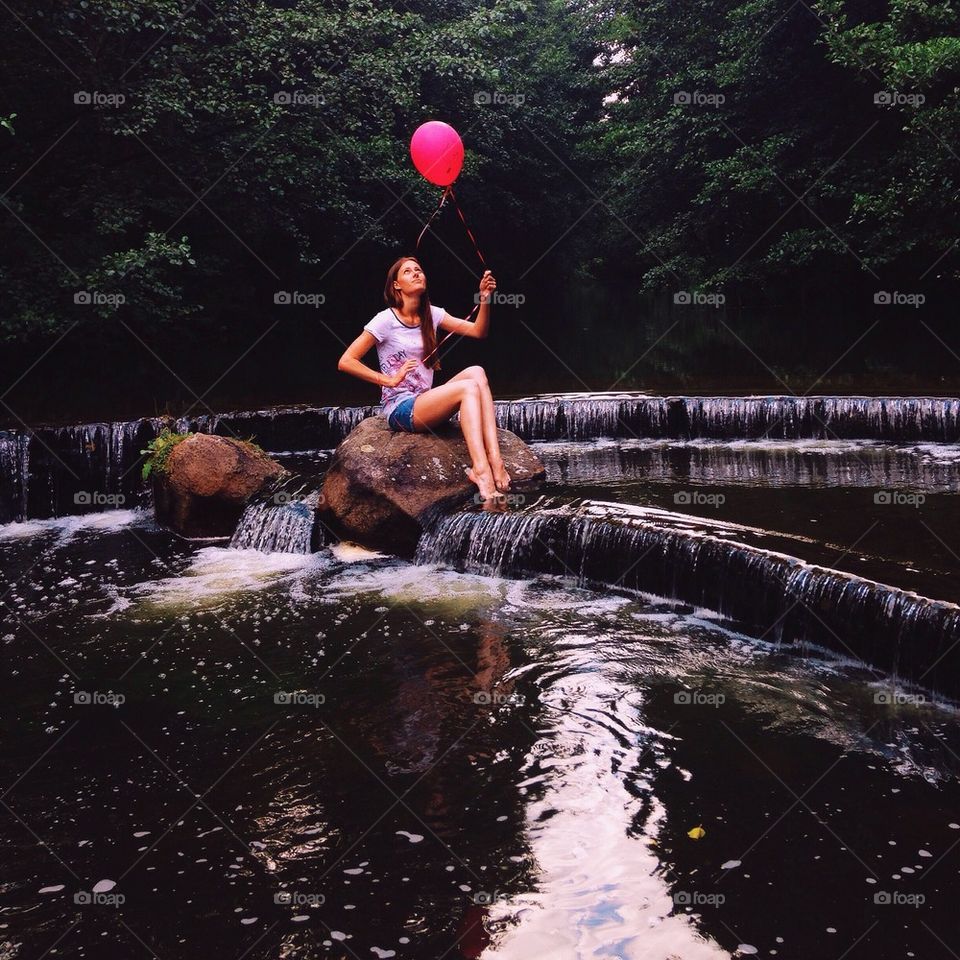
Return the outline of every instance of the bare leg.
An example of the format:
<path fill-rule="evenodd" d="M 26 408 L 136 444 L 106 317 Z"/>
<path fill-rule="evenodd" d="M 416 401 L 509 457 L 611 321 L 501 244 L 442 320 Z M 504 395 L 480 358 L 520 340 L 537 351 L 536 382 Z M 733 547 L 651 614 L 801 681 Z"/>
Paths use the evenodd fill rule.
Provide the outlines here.
<path fill-rule="evenodd" d="M 413 410 L 413 426 L 418 430 L 429 430 L 443 423 L 459 408 L 461 429 L 472 461 L 472 468 L 466 472 L 470 480 L 477 485 L 482 498 L 486 500 L 496 495 L 496 487 L 484 444 L 479 385 L 471 378 L 463 378 L 423 392 L 416 397 Z"/>
<path fill-rule="evenodd" d="M 485 372 L 481 366 L 471 366 L 452 377 L 449 382 L 456 382 L 460 380 L 471 379 L 478 383 L 480 390 L 480 402 L 482 414 L 482 429 L 486 453 L 498 491 L 505 492 L 509 490 L 511 478 L 504 466 L 498 441 L 495 407 Z"/>

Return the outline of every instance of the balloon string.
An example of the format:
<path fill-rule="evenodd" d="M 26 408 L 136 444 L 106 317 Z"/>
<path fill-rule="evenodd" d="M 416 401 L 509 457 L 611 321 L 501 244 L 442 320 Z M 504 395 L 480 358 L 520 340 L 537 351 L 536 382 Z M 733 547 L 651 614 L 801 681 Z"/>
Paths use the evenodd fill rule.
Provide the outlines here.
<path fill-rule="evenodd" d="M 479 258 L 484 268 L 487 266 L 486 262 L 480 250 L 473 233 L 468 226 L 463 213 L 456 199 L 452 186 L 452 184 L 445 189 L 449 192 L 450 197 L 459 216 Z"/>
<path fill-rule="evenodd" d="M 484 268 L 488 267 L 481 252 L 473 233 L 470 229 L 454 193 L 452 185 L 448 185 L 444 189 L 437 207 L 424 226 L 416 242 L 415 251 L 419 253 L 419 246 L 424 235 L 430 227 L 433 221 L 441 211 L 447 199 L 451 200 L 480 261 Z M 438 342 L 436 347 L 420 362 L 426 363 L 437 352 L 448 337 L 453 334 L 448 333 Z M 481 304 L 478 300 L 467 316 L 468 321 L 478 311 Z"/>
<path fill-rule="evenodd" d="M 430 227 L 433 221 L 441 211 L 448 196 L 449 187 L 446 187 L 442 195 L 437 207 L 425 224 L 417 239 L 415 247 L 416 252 L 419 252 L 419 246 L 424 235 Z"/>

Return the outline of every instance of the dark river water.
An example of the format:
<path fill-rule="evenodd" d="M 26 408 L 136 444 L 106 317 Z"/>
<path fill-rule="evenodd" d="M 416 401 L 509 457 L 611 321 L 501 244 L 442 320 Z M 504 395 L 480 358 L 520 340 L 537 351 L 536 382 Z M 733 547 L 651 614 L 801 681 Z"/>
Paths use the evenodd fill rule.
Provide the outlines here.
<path fill-rule="evenodd" d="M 896 683 L 846 657 L 786 648 L 695 605 L 553 575 L 479 575 L 434 562 L 411 563 L 342 544 L 312 553 L 275 553 L 186 544 L 154 525 L 148 508 L 0 525 L 2 589 L 0 957 L 179 958 L 619 958 L 669 960 L 742 956 L 946 960 L 960 953 L 960 921 L 954 907 L 960 883 L 960 729 L 951 703 Z M 554 496 L 697 514 L 775 532 L 796 556 L 943 600 L 960 601 L 956 446 L 823 442 L 668 443 L 663 441 L 540 444 Z M 925 492 L 923 506 L 876 503 L 875 492 L 889 485 Z M 286 465 L 322 471 L 327 454 L 288 454 Z"/>

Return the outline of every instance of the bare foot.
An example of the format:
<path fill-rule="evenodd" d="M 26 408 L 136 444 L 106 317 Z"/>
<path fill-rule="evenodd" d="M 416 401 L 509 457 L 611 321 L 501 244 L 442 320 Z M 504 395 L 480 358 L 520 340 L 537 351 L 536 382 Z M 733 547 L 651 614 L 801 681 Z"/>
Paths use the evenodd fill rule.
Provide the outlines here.
<path fill-rule="evenodd" d="M 502 461 L 495 462 L 491 461 L 491 466 L 497 490 L 504 494 L 510 490 L 511 477 L 506 470 Z"/>
<path fill-rule="evenodd" d="M 485 502 L 497 495 L 497 490 L 491 472 L 487 471 L 483 473 L 479 474 L 471 467 L 466 469 L 466 473 L 470 481 L 478 486 L 480 499 Z"/>

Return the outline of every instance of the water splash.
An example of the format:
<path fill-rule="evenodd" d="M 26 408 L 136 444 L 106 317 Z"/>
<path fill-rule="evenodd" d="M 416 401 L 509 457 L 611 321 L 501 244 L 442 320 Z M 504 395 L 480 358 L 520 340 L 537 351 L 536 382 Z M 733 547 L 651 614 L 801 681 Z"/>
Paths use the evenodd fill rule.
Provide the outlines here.
<path fill-rule="evenodd" d="M 198 548 L 184 569 L 173 571 L 169 577 L 135 584 L 128 591 L 137 615 L 168 617 L 173 614 L 228 606 L 243 598 L 248 599 L 281 583 L 292 582 L 300 575 L 324 566 L 330 561 L 322 554 L 267 553 L 255 550 L 238 550 L 217 546 Z"/>

